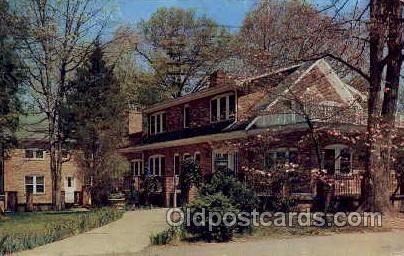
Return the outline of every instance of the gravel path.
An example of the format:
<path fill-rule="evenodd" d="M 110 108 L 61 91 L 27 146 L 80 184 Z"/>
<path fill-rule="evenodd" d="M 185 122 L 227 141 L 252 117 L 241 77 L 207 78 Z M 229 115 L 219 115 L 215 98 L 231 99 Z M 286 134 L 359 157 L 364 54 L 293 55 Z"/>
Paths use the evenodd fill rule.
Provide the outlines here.
<path fill-rule="evenodd" d="M 404 256 L 404 231 L 396 231 L 398 232 L 380 233 L 359 233 L 345 234 L 326 236 L 316 236 L 300 238 L 286 239 L 254 240 L 243 242 L 235 242 L 223 244 L 197 244 L 182 246 L 152 247 L 146 248 L 143 252 L 132 255 L 151 256 L 352 256 L 356 255 L 365 256 Z"/>
<path fill-rule="evenodd" d="M 149 245 L 149 235 L 153 232 L 164 230 L 166 228 L 165 215 L 166 209 L 155 209 L 151 210 L 142 210 L 129 212 L 125 213 L 122 219 L 100 228 L 72 237 L 27 251 L 15 254 L 25 256 L 76 256 L 99 255 L 107 255 L 128 254 L 140 251 Z"/>

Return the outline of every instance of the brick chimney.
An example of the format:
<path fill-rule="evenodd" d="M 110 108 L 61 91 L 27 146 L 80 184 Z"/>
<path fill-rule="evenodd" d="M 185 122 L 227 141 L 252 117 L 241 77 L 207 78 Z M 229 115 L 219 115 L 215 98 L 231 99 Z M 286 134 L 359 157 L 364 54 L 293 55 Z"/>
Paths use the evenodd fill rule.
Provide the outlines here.
<path fill-rule="evenodd" d="M 226 84 L 226 77 L 227 79 L 226 73 L 222 70 L 217 70 L 210 75 L 209 80 L 209 87 L 213 87 L 222 86 Z"/>
<path fill-rule="evenodd" d="M 143 117 L 142 108 L 139 106 L 131 106 L 129 110 L 128 123 L 128 135 L 142 132 L 143 126 Z"/>

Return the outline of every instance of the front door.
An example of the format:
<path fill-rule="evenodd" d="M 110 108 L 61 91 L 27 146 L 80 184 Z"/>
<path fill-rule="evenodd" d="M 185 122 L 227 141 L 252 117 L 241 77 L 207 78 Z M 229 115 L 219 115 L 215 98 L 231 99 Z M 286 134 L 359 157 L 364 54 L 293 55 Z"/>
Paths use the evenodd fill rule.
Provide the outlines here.
<path fill-rule="evenodd" d="M 65 194 L 65 203 L 73 204 L 74 202 L 74 198 L 75 186 L 74 177 L 66 177 L 64 182 Z"/>

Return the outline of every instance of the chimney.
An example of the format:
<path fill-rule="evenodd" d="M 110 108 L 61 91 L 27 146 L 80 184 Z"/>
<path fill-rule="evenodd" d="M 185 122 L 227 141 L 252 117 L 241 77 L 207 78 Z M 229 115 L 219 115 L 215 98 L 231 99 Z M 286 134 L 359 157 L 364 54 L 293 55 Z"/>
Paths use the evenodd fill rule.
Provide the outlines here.
<path fill-rule="evenodd" d="M 143 124 L 143 117 L 142 108 L 139 106 L 131 106 L 129 110 L 128 123 L 128 133 L 130 134 L 128 135 L 142 132 Z"/>
<path fill-rule="evenodd" d="M 214 87 L 221 86 L 225 85 L 226 81 L 226 73 L 222 70 L 217 70 L 210 75 L 209 80 L 209 87 Z"/>

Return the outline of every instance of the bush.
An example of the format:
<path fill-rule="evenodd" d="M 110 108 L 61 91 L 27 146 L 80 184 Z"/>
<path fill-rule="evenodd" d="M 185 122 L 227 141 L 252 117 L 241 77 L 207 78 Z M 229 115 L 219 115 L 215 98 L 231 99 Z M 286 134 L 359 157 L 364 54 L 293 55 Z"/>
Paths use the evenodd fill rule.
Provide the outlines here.
<path fill-rule="evenodd" d="M 234 213 L 236 216 L 240 210 L 233 206 L 232 201 L 221 193 L 217 193 L 212 195 L 198 195 L 194 201 L 188 205 L 191 220 L 196 216 L 199 218 L 196 218 L 201 225 L 197 225 L 194 221 L 191 221 L 190 225 L 185 226 L 185 230 L 189 233 L 196 236 L 196 238 L 210 242 L 212 241 L 221 242 L 228 241 L 232 239 L 236 226 L 227 226 L 222 222 L 216 226 L 209 227 L 209 213 L 218 213 L 222 216 L 226 213 Z M 194 215 L 198 213 L 200 215 Z M 203 215 L 200 213 L 206 213 Z"/>
<path fill-rule="evenodd" d="M 37 230 L 33 231 L 28 229 L 23 233 L 5 233 L 0 236 L 0 255 L 2 255 L 29 249 L 66 238 L 67 237 L 91 230 L 92 229 L 105 225 L 122 217 L 123 212 L 110 208 L 102 208 L 89 212 L 77 214 L 72 218 L 68 218 L 66 221 L 58 223 L 50 223 L 42 228 L 44 229 L 40 231 Z"/>
<path fill-rule="evenodd" d="M 262 210 L 266 210 L 276 212 L 289 212 L 294 210 L 297 206 L 297 200 L 289 197 L 274 196 L 276 197 L 268 197 L 266 200 L 265 205 Z"/>
<path fill-rule="evenodd" d="M 258 207 L 259 202 L 258 198 L 254 192 L 248 189 L 240 182 L 234 177 L 234 173 L 230 170 L 221 171 L 215 172 L 201 188 L 200 193 L 202 195 L 212 195 L 217 193 L 221 193 L 230 199 L 232 204 L 236 207 L 243 212 L 251 212 Z"/>

